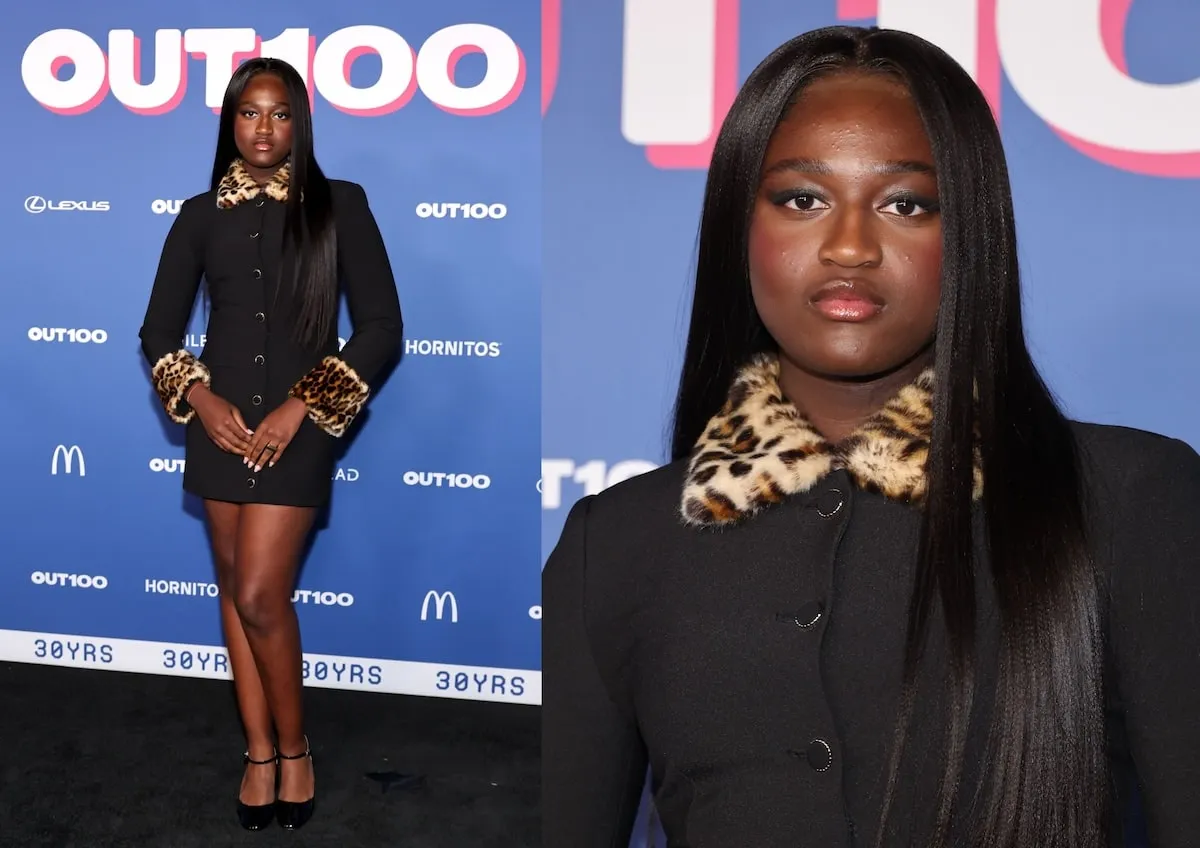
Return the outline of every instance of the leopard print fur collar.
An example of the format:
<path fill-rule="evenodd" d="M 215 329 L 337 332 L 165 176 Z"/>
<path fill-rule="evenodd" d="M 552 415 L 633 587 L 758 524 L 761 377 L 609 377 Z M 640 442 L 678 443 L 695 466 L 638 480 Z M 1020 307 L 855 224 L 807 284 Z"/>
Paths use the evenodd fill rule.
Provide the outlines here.
<path fill-rule="evenodd" d="M 696 526 L 733 525 L 790 496 L 807 491 L 833 470 L 844 468 L 858 487 L 901 502 L 918 503 L 926 494 L 925 463 L 932 431 L 934 374 L 932 368 L 922 373 L 839 445 L 826 441 L 798 409 L 784 398 L 778 383 L 779 363 L 775 354 L 760 354 L 738 373 L 722 409 L 710 420 L 689 459 L 681 507 L 684 522 Z M 982 496 L 982 469 L 978 444 L 975 451 L 973 498 Z"/>
<path fill-rule="evenodd" d="M 224 209 L 231 208 L 265 193 L 268 197 L 284 204 L 288 197 L 290 174 L 290 163 L 286 163 L 277 170 L 263 187 L 248 173 L 242 160 L 235 158 L 217 188 L 217 207 Z"/>

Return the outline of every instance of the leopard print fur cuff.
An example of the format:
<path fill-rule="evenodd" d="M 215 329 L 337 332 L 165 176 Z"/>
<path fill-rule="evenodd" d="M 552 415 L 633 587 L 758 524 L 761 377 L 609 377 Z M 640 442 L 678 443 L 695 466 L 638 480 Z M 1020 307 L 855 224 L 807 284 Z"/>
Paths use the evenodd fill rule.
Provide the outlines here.
<path fill-rule="evenodd" d="M 367 383 L 343 360 L 334 356 L 327 356 L 292 387 L 289 394 L 305 403 L 311 420 L 327 433 L 336 437 L 342 436 L 365 405 L 370 393 Z"/>
<path fill-rule="evenodd" d="M 194 417 L 195 411 L 184 401 L 184 396 L 193 383 L 198 381 L 207 386 L 211 386 L 211 378 L 208 368 L 186 349 L 180 349 L 164 355 L 157 360 L 152 369 L 151 375 L 154 388 L 169 417 L 176 423 L 186 424 Z"/>

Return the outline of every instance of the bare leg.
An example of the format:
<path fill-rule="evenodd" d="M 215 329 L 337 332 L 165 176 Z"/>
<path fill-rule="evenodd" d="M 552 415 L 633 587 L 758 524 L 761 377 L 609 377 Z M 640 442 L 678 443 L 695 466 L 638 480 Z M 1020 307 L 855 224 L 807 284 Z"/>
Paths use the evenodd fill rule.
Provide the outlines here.
<path fill-rule="evenodd" d="M 250 649 L 253 653 L 276 730 L 280 754 L 294 755 L 304 752 L 306 743 L 303 727 L 301 645 L 297 616 L 291 600 L 301 553 L 316 513 L 315 509 L 262 504 L 243 504 L 238 530 L 236 551 L 237 587 L 235 601 Z M 310 759 L 280 762 L 279 800 L 301 802 L 313 797 L 314 778 Z"/>
<path fill-rule="evenodd" d="M 237 504 L 207 500 L 205 504 L 220 595 L 220 612 L 225 642 L 234 678 L 239 711 L 244 728 L 250 759 L 262 761 L 273 757 L 274 749 L 271 715 L 258 670 L 235 605 L 237 587 L 235 561 L 241 506 Z M 270 804 L 275 798 L 275 765 L 246 765 L 239 794 L 240 801 L 252 806 Z"/>

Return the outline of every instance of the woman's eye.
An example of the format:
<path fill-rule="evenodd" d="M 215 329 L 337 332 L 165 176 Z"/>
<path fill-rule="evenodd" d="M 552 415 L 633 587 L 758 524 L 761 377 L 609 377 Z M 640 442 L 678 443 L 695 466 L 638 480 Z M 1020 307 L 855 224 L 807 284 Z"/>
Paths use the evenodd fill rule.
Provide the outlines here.
<path fill-rule="evenodd" d="M 807 193 L 792 194 L 785 202 L 784 205 L 802 212 L 812 211 L 824 207 L 823 202 L 813 194 Z"/>
<path fill-rule="evenodd" d="M 936 210 L 936 203 L 912 196 L 906 196 L 895 199 L 882 208 L 886 211 L 893 210 L 892 214 L 902 217 L 915 217 L 921 214 L 927 214 Z"/>

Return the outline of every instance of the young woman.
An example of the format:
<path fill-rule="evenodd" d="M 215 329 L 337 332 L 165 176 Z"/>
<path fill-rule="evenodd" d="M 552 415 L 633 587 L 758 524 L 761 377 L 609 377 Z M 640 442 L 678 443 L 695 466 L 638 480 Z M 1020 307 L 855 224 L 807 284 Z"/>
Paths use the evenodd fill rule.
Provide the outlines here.
<path fill-rule="evenodd" d="M 544 572 L 544 833 L 547 846 L 626 846 L 648 769 L 658 814 L 672 846 L 898 846 L 994 848 L 1088 848 L 1122 844 L 1120 815 L 1133 779 L 1140 785 L 1150 843 L 1157 848 L 1195 844 L 1200 823 L 1200 455 L 1181 441 L 1130 429 L 1067 421 L 1038 375 L 1023 338 L 1012 203 L 1001 143 L 987 103 L 966 73 L 939 49 L 907 33 L 831 27 L 779 47 L 750 76 L 721 128 L 707 181 L 691 324 L 678 396 L 671 464 L 576 503 Z"/>
<path fill-rule="evenodd" d="M 300 74 L 282 61 L 258 58 L 243 63 L 232 76 L 223 103 L 210 190 L 185 201 L 166 239 L 140 335 L 157 394 L 172 420 L 187 425 L 184 489 L 204 500 L 220 592 L 220 610 L 247 746 L 237 810 L 242 827 L 256 831 L 276 818 L 284 828 L 300 828 L 314 812 L 315 781 L 302 710 L 301 646 L 292 597 L 298 564 L 316 512 L 330 498 L 335 446 L 366 403 L 374 380 L 401 344 L 402 318 L 386 249 L 361 185 L 325 178 L 314 156 L 308 93 Z M 180 345 L 202 276 L 211 307 L 206 342 L 199 358 Z M 340 352 L 337 328 L 338 296 L 344 291 L 355 330 Z"/>

